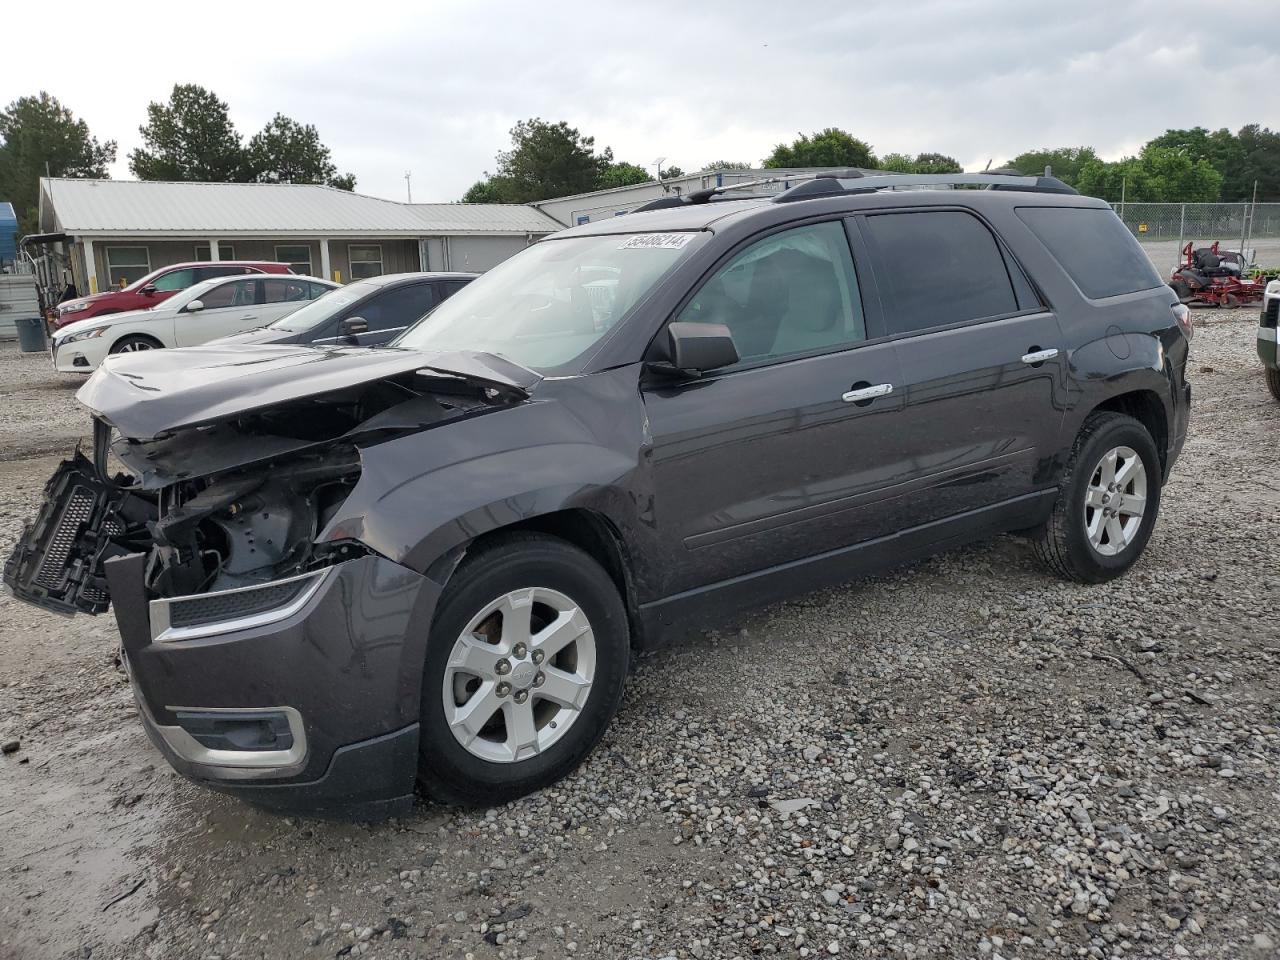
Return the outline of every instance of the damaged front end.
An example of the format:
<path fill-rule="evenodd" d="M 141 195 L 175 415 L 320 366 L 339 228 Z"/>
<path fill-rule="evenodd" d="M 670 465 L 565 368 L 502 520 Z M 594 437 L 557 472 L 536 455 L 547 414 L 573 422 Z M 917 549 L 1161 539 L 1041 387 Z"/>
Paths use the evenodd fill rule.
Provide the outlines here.
<path fill-rule="evenodd" d="M 79 452 L 62 463 L 46 486 L 44 505 L 5 563 L 3 580 L 18 598 L 61 614 L 106 612 L 110 602 L 105 566 L 112 558 L 146 554 L 145 587 L 149 600 L 226 593 L 225 613 L 285 599 L 284 594 L 256 596 L 252 588 L 295 581 L 334 563 L 370 552 L 364 545 L 345 539 L 326 540 L 322 532 L 361 477 L 360 446 L 522 400 L 527 394 L 518 385 L 422 367 L 353 383 L 309 396 L 303 377 L 297 388 L 304 394 L 255 407 L 250 399 L 212 423 L 191 412 L 191 402 L 172 404 L 185 413 L 186 423 L 144 438 L 114 436 L 113 423 L 140 423 L 136 408 L 154 402 L 145 378 L 119 368 L 101 373 L 143 392 L 133 406 L 120 409 L 117 382 L 80 396 L 90 407 L 106 393 L 116 409 L 96 409 L 93 459 Z M 230 401 L 223 395 L 210 403 L 221 411 Z"/>

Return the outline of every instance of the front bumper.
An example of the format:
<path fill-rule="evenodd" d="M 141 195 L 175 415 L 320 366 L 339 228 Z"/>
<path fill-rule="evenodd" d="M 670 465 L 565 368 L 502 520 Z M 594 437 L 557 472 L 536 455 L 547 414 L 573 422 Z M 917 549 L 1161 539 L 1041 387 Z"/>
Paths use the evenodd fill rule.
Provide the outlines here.
<path fill-rule="evenodd" d="M 310 815 L 373 819 L 404 811 L 412 801 L 416 771 L 420 690 L 427 635 L 441 585 L 391 561 L 369 555 L 334 565 L 302 604 L 272 623 L 243 618 L 227 622 L 228 629 L 197 636 L 154 625 L 143 585 L 144 555 L 136 554 L 108 561 L 105 568 L 130 677 L 147 733 L 173 767 L 191 780 L 266 807 Z M 288 718 L 287 749 L 207 749 L 189 734 L 191 715 L 216 716 L 224 710 L 238 717 L 268 716 Z"/>
<path fill-rule="evenodd" d="M 1264 366 L 1273 369 L 1280 369 L 1277 354 L 1277 327 L 1259 326 L 1257 332 L 1257 353 Z"/>

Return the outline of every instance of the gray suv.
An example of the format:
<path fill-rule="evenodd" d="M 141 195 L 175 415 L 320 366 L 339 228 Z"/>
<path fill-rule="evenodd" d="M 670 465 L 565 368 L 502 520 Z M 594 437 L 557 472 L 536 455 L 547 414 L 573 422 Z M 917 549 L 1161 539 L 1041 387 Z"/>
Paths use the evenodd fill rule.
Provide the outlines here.
<path fill-rule="evenodd" d="M 274 809 L 371 818 L 404 809 L 418 784 L 432 799 L 499 804 L 563 777 L 595 746 L 620 703 L 631 651 L 756 604 L 825 586 L 1005 531 L 1025 532 L 1053 573 L 1089 585 L 1119 576 L 1141 557 L 1157 519 L 1162 489 L 1187 436 L 1189 315 L 1109 207 L 1048 178 L 973 175 L 865 176 L 852 170 L 760 196 L 713 190 L 656 201 L 645 211 L 564 231 L 537 243 L 462 289 L 386 347 L 265 345 L 160 351 L 110 359 L 77 395 L 95 418 L 94 456 L 74 455 L 50 479 L 45 506 L 10 556 L 3 577 L 19 597 L 59 613 L 114 611 L 143 722 L 160 751 L 187 777 Z"/>

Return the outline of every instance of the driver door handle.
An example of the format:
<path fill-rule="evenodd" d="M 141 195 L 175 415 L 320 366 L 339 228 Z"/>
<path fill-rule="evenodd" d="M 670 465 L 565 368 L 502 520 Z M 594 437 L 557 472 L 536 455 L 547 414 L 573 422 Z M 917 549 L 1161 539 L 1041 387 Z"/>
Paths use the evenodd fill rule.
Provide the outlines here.
<path fill-rule="evenodd" d="M 869 401 L 892 393 L 893 387 L 889 382 L 850 390 L 842 395 L 842 401 L 854 403 Z"/>
<path fill-rule="evenodd" d="M 1037 365 L 1058 356 L 1059 350 L 1055 348 L 1038 350 L 1025 354 L 1021 357 L 1021 361 L 1025 364 L 1032 365 Z"/>

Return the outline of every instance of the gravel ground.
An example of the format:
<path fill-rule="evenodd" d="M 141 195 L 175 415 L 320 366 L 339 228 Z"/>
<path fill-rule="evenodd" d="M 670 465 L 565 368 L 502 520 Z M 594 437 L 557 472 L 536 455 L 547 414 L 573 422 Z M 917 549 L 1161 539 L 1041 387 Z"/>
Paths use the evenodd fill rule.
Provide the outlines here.
<path fill-rule="evenodd" d="M 1163 514 L 1145 558 L 1125 579 L 1094 589 L 1063 584 L 1040 572 L 1024 542 L 1009 537 L 748 615 L 729 629 L 638 658 L 622 712 L 595 755 L 566 782 L 500 809 L 464 812 L 421 803 L 409 818 L 373 826 L 276 819 L 175 777 L 146 743 L 115 661 L 110 619 L 60 620 L 0 599 L 0 740 L 21 742 L 0 764 L 0 958 L 565 957 L 1280 957 L 1280 635 L 1269 612 L 1280 600 L 1280 407 L 1267 396 L 1253 348 L 1254 313 L 1196 312 L 1193 435 L 1164 496 Z M 29 455 L 84 430 L 84 421 L 38 360 L 3 354 L 6 462 L 0 462 L 0 540 L 5 547 L 32 509 L 56 457 Z M 24 397 L 36 397 L 37 425 L 15 415 Z"/>

